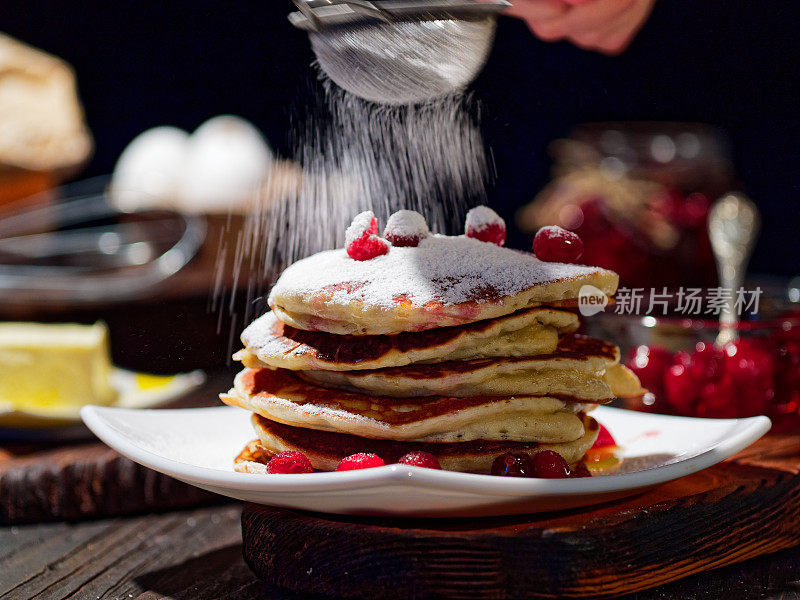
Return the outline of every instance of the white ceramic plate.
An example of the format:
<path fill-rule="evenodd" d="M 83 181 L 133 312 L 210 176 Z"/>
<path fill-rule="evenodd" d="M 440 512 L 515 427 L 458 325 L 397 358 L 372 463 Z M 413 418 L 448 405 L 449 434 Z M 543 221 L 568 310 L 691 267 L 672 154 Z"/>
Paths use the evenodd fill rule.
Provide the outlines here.
<path fill-rule="evenodd" d="M 256 475 L 232 471 L 233 459 L 254 436 L 250 422 L 250 413 L 234 407 L 163 410 L 136 410 L 86 405 L 80 413 L 85 423 L 104 442 L 134 461 L 188 483 L 230 497 L 258 503 L 327 513 L 437 517 L 519 514 L 562 509 L 593 504 L 631 495 L 660 483 L 673 480 L 718 463 L 751 444 L 770 429 L 770 420 L 764 416 L 731 420 L 698 419 L 655 415 L 600 406 L 592 415 L 612 432 L 622 449 L 623 464 L 622 473 L 588 478 L 564 479 L 521 479 L 441 471 L 398 465 L 356 471 L 289 475 Z"/>
<path fill-rule="evenodd" d="M 0 439 L 59 439 L 85 436 L 90 435 L 81 422 L 80 407 L 76 406 L 58 407 L 37 407 L 19 408 L 11 404 L 0 403 Z M 114 406 L 125 408 L 153 408 L 171 401 L 202 385 L 205 380 L 205 374 L 199 370 L 180 374 L 163 376 L 140 373 L 114 367 L 111 376 L 111 384 L 118 390 L 119 395 Z"/>

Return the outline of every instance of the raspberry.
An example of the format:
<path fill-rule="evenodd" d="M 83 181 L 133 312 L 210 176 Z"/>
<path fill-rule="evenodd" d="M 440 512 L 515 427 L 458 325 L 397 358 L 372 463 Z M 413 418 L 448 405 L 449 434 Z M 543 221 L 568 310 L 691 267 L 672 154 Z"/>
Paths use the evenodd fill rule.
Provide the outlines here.
<path fill-rule="evenodd" d="M 420 241 L 430 235 L 429 229 L 424 217 L 419 213 L 415 211 L 405 210 L 400 210 L 389 217 L 387 224 L 384 230 L 384 238 L 388 240 L 393 246 L 400 247 L 415 247 L 419 245 Z"/>
<path fill-rule="evenodd" d="M 356 216 L 346 231 L 345 238 L 346 249 L 348 256 L 359 261 L 369 260 L 389 252 L 389 243 L 377 236 L 378 230 L 376 219 L 371 211 L 365 211 Z"/>
<path fill-rule="evenodd" d="M 267 465 L 267 473 L 272 474 L 290 474 L 309 473 L 313 472 L 313 467 L 308 457 L 300 451 L 284 451 L 274 456 Z"/>
<path fill-rule="evenodd" d="M 348 246 L 354 241 L 363 237 L 364 233 L 378 235 L 378 230 L 377 221 L 372 211 L 364 211 L 356 216 L 346 230 L 345 237 L 345 245 Z"/>
<path fill-rule="evenodd" d="M 497 457 L 494 461 L 491 468 L 491 474 L 498 476 L 521 477 L 530 477 L 532 473 L 532 468 L 529 454 L 523 453 L 512 453 L 510 452 Z"/>
<path fill-rule="evenodd" d="M 343 458 L 337 467 L 336 471 L 342 471 L 357 470 L 384 466 L 385 462 L 381 458 L 374 454 L 366 453 L 359 453 Z"/>
<path fill-rule="evenodd" d="M 577 234 L 557 226 L 548 226 L 540 228 L 533 241 L 533 251 L 538 259 L 547 262 L 575 263 L 583 253 L 583 243 Z"/>
<path fill-rule="evenodd" d="M 437 458 L 433 454 L 422 451 L 413 451 L 406 454 L 399 459 L 397 463 L 402 464 L 427 468 L 441 470 L 441 466 Z"/>
<path fill-rule="evenodd" d="M 467 213 L 465 225 L 465 235 L 470 238 L 503 246 L 506 239 L 506 226 L 504 220 L 494 211 L 486 206 L 481 205 L 472 209 Z"/>
<path fill-rule="evenodd" d="M 615 440 L 606 427 L 599 423 L 599 433 L 597 438 L 595 442 L 592 447 L 595 448 L 599 448 L 612 446 L 616 446 L 617 444 Z"/>
<path fill-rule="evenodd" d="M 533 456 L 532 460 L 533 472 L 533 477 L 544 478 L 567 478 L 571 476 L 571 471 L 569 465 L 561 455 L 554 451 L 550 450 L 542 450 Z"/>
<path fill-rule="evenodd" d="M 353 260 L 364 261 L 369 260 L 388 253 L 389 249 L 389 243 L 385 240 L 373 234 L 367 234 L 365 233 L 363 237 L 355 240 L 347 246 L 347 253 Z"/>

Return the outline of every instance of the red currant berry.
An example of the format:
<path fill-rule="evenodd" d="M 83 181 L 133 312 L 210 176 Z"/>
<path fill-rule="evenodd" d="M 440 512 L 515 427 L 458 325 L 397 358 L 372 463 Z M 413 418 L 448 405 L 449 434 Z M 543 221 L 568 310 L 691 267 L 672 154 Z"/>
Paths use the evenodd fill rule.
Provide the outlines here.
<path fill-rule="evenodd" d="M 557 226 L 548 226 L 540 228 L 533 241 L 533 251 L 537 258 L 546 262 L 575 263 L 583 253 L 583 243 L 577 234 Z"/>
<path fill-rule="evenodd" d="M 343 458 L 337 467 L 336 471 L 343 471 L 356 470 L 384 466 L 385 462 L 377 455 L 369 453 L 359 453 Z"/>
<path fill-rule="evenodd" d="M 267 473 L 272 474 L 291 474 L 310 473 L 314 471 L 311 462 L 307 456 L 301 452 L 297 451 L 284 451 L 274 456 L 267 465 Z"/>
<path fill-rule="evenodd" d="M 419 245 L 420 241 L 430 235 L 429 229 L 424 217 L 416 211 L 402 210 L 391 215 L 384 230 L 384 236 L 394 247 L 415 247 Z"/>
<path fill-rule="evenodd" d="M 533 469 L 533 476 L 540 478 L 567 478 L 571 476 L 571 471 L 569 466 L 565 459 L 555 451 L 549 450 L 542 450 L 534 455 L 531 460 Z"/>
<path fill-rule="evenodd" d="M 497 476 L 520 477 L 528 477 L 532 476 L 532 468 L 529 454 L 523 453 L 512 453 L 510 452 L 497 457 L 494 461 L 491 468 L 491 474 Z"/>
<path fill-rule="evenodd" d="M 503 246 L 506 239 L 506 226 L 504 221 L 496 212 L 489 208 L 482 205 L 472 209 L 467 213 L 465 225 L 465 235 L 467 237 L 494 244 L 498 246 Z"/>
<path fill-rule="evenodd" d="M 422 451 L 413 451 L 406 454 L 399 459 L 397 463 L 402 464 L 427 468 L 441 470 L 441 466 L 436 456 L 430 453 Z"/>

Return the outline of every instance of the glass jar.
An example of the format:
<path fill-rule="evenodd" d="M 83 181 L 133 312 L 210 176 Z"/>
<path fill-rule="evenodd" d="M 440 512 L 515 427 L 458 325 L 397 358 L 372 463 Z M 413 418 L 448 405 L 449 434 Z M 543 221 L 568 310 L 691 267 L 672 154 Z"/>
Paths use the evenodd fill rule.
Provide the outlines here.
<path fill-rule="evenodd" d="M 558 140 L 550 146 L 554 161 L 552 182 L 528 205 L 519 211 L 517 220 L 521 229 L 534 233 L 539 227 L 554 224 L 574 231 L 583 239 L 585 251 L 581 261 L 617 271 L 624 286 L 710 286 L 716 283 L 716 271 L 706 228 L 708 209 L 715 199 L 736 186 L 724 135 L 713 127 L 696 124 L 643 122 L 639 123 L 604 123 L 581 125 L 568 139 Z"/>

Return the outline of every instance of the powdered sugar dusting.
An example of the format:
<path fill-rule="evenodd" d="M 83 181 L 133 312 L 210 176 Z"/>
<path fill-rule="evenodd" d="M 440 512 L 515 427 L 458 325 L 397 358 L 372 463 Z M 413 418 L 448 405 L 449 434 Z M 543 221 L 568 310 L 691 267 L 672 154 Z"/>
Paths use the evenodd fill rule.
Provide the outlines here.
<path fill-rule="evenodd" d="M 358 214 L 347 228 L 345 234 L 345 246 L 349 246 L 354 241 L 361 238 L 365 232 L 377 234 L 377 224 L 375 216 L 372 211 L 365 211 Z"/>
<path fill-rule="evenodd" d="M 465 227 L 466 230 L 480 231 L 492 225 L 498 225 L 505 228 L 505 221 L 494 211 L 485 205 L 481 205 L 472 209 L 467 213 Z"/>
<path fill-rule="evenodd" d="M 399 247 L 416 246 L 420 243 L 420 241 L 430 235 L 429 229 L 424 217 L 419 212 L 408 210 L 401 210 L 391 215 L 388 220 L 384 232 L 384 237 L 394 245 Z"/>
<path fill-rule="evenodd" d="M 429 229 L 424 217 L 418 212 L 410 210 L 400 210 L 391 215 L 388 220 L 383 236 L 395 235 L 407 237 L 414 237 L 421 239 L 429 235 Z"/>
<path fill-rule="evenodd" d="M 481 302 L 516 295 L 534 286 L 598 272 L 599 268 L 540 261 L 531 254 L 501 247 L 462 236 L 433 235 L 425 239 L 416 247 L 392 247 L 387 254 L 362 262 L 351 260 L 345 251 L 340 249 L 323 252 L 297 262 L 285 270 L 270 294 L 270 306 L 278 296 L 298 296 L 308 301 L 321 292 L 325 292 L 325 301 L 330 304 L 349 305 L 356 301 L 368 306 L 391 308 L 401 299 L 412 306 L 421 306 L 433 302 L 450 305 L 476 301 Z"/>

